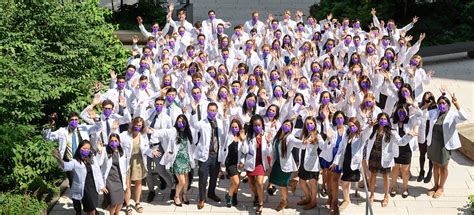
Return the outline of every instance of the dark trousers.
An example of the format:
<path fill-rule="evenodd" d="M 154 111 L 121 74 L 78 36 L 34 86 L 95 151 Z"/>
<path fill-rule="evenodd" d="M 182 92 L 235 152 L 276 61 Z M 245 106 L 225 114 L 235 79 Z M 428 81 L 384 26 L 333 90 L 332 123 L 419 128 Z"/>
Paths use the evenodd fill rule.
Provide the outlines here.
<path fill-rule="evenodd" d="M 207 160 L 204 162 L 199 161 L 198 164 L 199 168 L 198 172 L 199 180 L 199 200 L 204 202 L 206 195 L 207 180 L 210 175 L 208 194 L 209 195 L 215 195 L 215 190 L 217 182 L 217 179 L 219 171 L 219 167 L 220 167 L 217 160 L 217 153 L 212 155 L 211 154 L 209 155 Z"/>

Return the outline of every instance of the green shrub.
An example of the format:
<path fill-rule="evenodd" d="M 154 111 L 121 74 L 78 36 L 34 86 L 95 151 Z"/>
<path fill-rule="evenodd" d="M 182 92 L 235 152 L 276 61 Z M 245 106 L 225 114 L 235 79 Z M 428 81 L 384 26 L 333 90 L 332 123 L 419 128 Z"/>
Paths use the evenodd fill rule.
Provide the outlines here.
<path fill-rule="evenodd" d="M 144 20 L 143 24 L 148 30 L 153 23 L 158 22 L 162 29 L 166 22 L 166 18 L 167 10 L 163 8 L 160 4 L 156 4 L 152 2 L 144 1 L 140 1 L 132 5 L 123 5 L 123 7 L 120 7 L 118 11 L 114 13 L 114 16 L 111 22 L 119 25 L 119 30 L 139 30 L 138 25 L 136 19 L 137 16 L 141 16 Z"/>
<path fill-rule="evenodd" d="M 0 214 L 6 215 L 15 214 L 26 214 L 31 215 L 44 214 L 46 207 L 47 209 L 47 204 L 32 197 L 28 195 L 15 194 L 7 193 L 0 193 Z"/>

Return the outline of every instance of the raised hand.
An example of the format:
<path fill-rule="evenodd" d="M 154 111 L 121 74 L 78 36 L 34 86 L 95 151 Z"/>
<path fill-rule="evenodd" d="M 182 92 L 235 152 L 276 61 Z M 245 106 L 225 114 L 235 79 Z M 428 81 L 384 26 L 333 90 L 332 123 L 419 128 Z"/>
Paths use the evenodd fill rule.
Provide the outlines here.
<path fill-rule="evenodd" d="M 424 40 L 426 36 L 426 34 L 425 33 L 421 33 L 419 39 L 420 42 Z"/>
<path fill-rule="evenodd" d="M 95 84 L 95 90 L 96 92 L 100 91 L 101 85 L 102 84 L 98 81 L 96 81 Z"/>
<path fill-rule="evenodd" d="M 267 143 L 267 145 L 270 145 L 271 143 L 272 134 L 269 132 L 266 134 L 266 138 L 265 136 Z"/>
<path fill-rule="evenodd" d="M 414 25 L 419 19 L 419 17 L 415 16 L 414 15 L 412 22 Z"/>
<path fill-rule="evenodd" d="M 371 9 L 371 14 L 372 16 L 376 16 L 376 9 L 374 8 Z"/>
<path fill-rule="evenodd" d="M 138 24 L 142 24 L 143 22 L 143 18 L 142 20 L 141 16 L 139 16 L 135 19 L 137 19 Z"/>
<path fill-rule="evenodd" d="M 430 70 L 427 72 L 427 76 L 431 77 L 429 78 L 433 77 L 434 73 L 435 74 L 434 70 Z"/>
<path fill-rule="evenodd" d="M 112 80 L 116 80 L 117 76 L 115 71 L 114 70 L 110 70 L 110 72 L 109 73 Z"/>
<path fill-rule="evenodd" d="M 136 35 L 134 35 L 133 34 L 132 39 L 133 44 L 137 44 L 139 41 L 139 37 Z"/>
<path fill-rule="evenodd" d="M 247 136 L 247 135 L 244 129 L 241 129 L 239 133 L 240 137 L 241 140 L 245 140 Z"/>
<path fill-rule="evenodd" d="M 456 109 L 460 110 L 458 109 L 460 109 L 460 105 L 457 98 L 453 92 L 451 95 L 452 104 L 456 107 Z"/>
<path fill-rule="evenodd" d="M 100 104 L 100 97 L 101 97 L 100 93 L 96 93 L 98 94 L 95 94 L 93 99 L 92 101 L 92 105 L 95 106 L 99 104 Z"/>

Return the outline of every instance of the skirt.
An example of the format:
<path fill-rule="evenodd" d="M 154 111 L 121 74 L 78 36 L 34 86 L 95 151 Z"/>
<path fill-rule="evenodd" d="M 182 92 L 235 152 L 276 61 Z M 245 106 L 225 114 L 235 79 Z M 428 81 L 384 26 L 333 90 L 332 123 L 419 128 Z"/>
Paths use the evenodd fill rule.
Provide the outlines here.
<path fill-rule="evenodd" d="M 291 178 L 292 174 L 291 172 L 287 173 L 282 171 L 279 161 L 279 159 L 277 159 L 273 165 L 269 181 L 273 184 L 281 187 L 285 187 L 289 185 L 288 184 Z"/>
<path fill-rule="evenodd" d="M 229 165 L 231 166 L 226 166 L 226 169 L 227 175 L 231 177 L 236 175 L 240 175 L 240 173 L 237 167 L 237 165 Z"/>

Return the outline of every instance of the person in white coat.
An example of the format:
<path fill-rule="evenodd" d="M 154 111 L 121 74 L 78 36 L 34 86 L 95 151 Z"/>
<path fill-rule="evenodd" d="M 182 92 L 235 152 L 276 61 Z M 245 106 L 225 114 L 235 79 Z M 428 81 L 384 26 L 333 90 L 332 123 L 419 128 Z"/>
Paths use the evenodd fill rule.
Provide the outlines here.
<path fill-rule="evenodd" d="M 187 117 L 183 114 L 178 116 L 173 127 L 165 129 L 153 130 L 150 133 L 152 134 L 152 138 L 157 138 L 168 143 L 163 155 L 163 163 L 176 177 L 178 181 L 174 198 L 174 204 L 179 207 L 182 207 L 182 202 L 189 205 L 189 199 L 187 193 L 188 175 L 194 166 L 194 162 L 192 150 L 193 137 Z"/>
<path fill-rule="evenodd" d="M 299 183 L 303 191 L 305 196 L 302 200 L 297 203 L 297 205 L 304 206 L 303 209 L 306 210 L 310 210 L 316 208 L 317 204 L 316 200 L 317 196 L 317 182 L 319 175 L 320 168 L 318 150 L 320 146 L 324 144 L 324 141 L 320 134 L 321 129 L 318 125 L 316 119 L 312 116 L 308 116 L 305 120 L 300 139 L 305 141 L 305 139 L 309 140 L 303 147 L 301 153 L 301 159 L 298 171 Z"/>
<path fill-rule="evenodd" d="M 90 140 L 90 135 L 99 132 L 101 129 L 101 124 L 99 120 L 93 125 L 79 124 L 79 114 L 76 112 L 71 112 L 68 117 L 68 126 L 60 128 L 52 132 L 50 128 L 43 130 L 44 139 L 52 141 L 59 141 L 58 150 L 63 161 L 67 162 L 72 160 L 78 148 L 79 143 L 83 140 Z M 69 181 L 69 187 L 72 188 L 73 174 L 71 171 L 65 171 Z M 52 119 L 52 124 L 56 124 L 55 119 Z"/>
<path fill-rule="evenodd" d="M 349 195 L 351 182 L 358 182 L 360 179 L 360 170 L 362 162 L 363 146 L 362 148 L 363 143 L 361 135 L 362 130 L 361 126 L 356 117 L 350 117 L 347 122 L 347 129 L 345 137 L 342 141 L 342 145 L 339 148 L 336 155 L 335 155 L 333 163 L 342 168 L 341 184 L 343 192 L 343 201 L 339 207 L 339 212 L 341 212 L 350 205 L 351 201 Z"/>
<path fill-rule="evenodd" d="M 105 185 L 105 186 L 108 191 L 104 196 L 104 200 L 108 206 L 109 213 L 118 215 L 122 207 L 124 199 L 124 193 L 126 189 L 126 177 L 127 161 L 127 157 L 120 143 L 120 137 L 118 133 L 113 133 L 108 138 L 109 142 L 105 148 L 102 147 L 99 149 L 102 161 L 101 170 Z"/>
<path fill-rule="evenodd" d="M 131 182 L 135 182 L 135 210 L 139 213 L 143 212 L 143 208 L 140 204 L 140 200 L 142 191 L 142 181 L 147 175 L 147 156 L 153 157 L 158 157 L 160 152 L 150 149 L 144 121 L 142 117 L 135 117 L 132 121 L 131 125 L 128 131 L 125 131 L 120 134 L 120 138 L 122 142 L 122 145 L 125 150 L 127 158 L 127 188 L 125 194 L 125 202 L 127 206 L 127 214 L 132 213 L 132 205 L 130 205 L 131 191 Z"/>
<path fill-rule="evenodd" d="M 265 173 L 270 167 L 269 156 L 271 156 L 272 150 L 271 140 L 272 136 L 271 133 L 265 133 L 264 120 L 260 115 L 253 115 L 247 128 L 247 138 L 243 144 L 242 153 L 245 154 L 245 159 L 244 168 L 247 172 L 248 179 L 250 187 L 254 195 L 254 206 L 257 206 L 256 211 L 257 215 L 262 213 L 264 197 L 264 181 Z"/>
<path fill-rule="evenodd" d="M 412 152 L 417 149 L 417 139 L 413 137 L 409 139 L 405 142 L 399 142 L 399 152 L 398 157 L 395 158 L 395 164 L 392 169 L 392 188 L 390 194 L 391 198 L 395 196 L 397 192 L 397 179 L 400 172 L 401 172 L 403 181 L 403 185 L 402 198 L 407 198 L 409 194 L 408 191 L 408 182 L 410 175 L 409 171 L 411 162 Z M 413 133 L 418 130 L 419 120 L 422 114 L 421 110 L 417 107 L 417 103 L 413 103 L 413 97 L 407 95 L 406 99 L 408 104 L 402 104 L 398 105 L 393 114 L 392 119 L 395 131 L 402 137 L 409 134 L 411 132 Z M 412 104 L 409 107 L 408 103 Z"/>
<path fill-rule="evenodd" d="M 297 171 L 298 167 L 292 155 L 292 149 L 296 147 L 302 148 L 303 141 L 299 140 L 292 134 L 293 126 L 292 120 L 285 120 L 273 139 L 273 146 L 275 150 L 273 150 L 272 163 L 272 170 L 269 179 L 270 183 L 279 186 L 281 194 L 280 198 L 280 202 L 275 211 L 280 211 L 284 208 L 288 208 L 288 188 L 290 180 L 293 172 Z"/>
<path fill-rule="evenodd" d="M 225 131 L 227 127 L 225 121 L 217 117 L 218 111 L 218 105 L 213 102 L 209 103 L 207 107 L 207 118 L 198 121 L 197 106 L 195 102 L 192 102 L 192 114 L 190 122 L 191 127 L 195 130 L 195 132 L 201 134 L 197 141 L 196 148 L 194 149 L 193 158 L 197 160 L 199 168 L 198 172 L 199 176 L 199 198 L 198 209 L 202 209 L 204 207 L 204 203 L 206 199 L 206 186 L 208 178 L 210 175 L 209 188 L 207 193 L 207 197 L 219 203 L 221 200 L 215 193 L 218 175 L 220 166 L 218 162 L 219 148 L 223 146 L 225 141 Z"/>
<path fill-rule="evenodd" d="M 370 203 L 373 204 L 377 172 L 383 174 L 384 190 L 384 198 L 382 202 L 382 207 L 386 207 L 388 205 L 389 197 L 389 174 L 394 163 L 394 158 L 398 156 L 398 146 L 400 141 L 407 141 L 401 139 L 397 132 L 393 130 L 390 121 L 390 116 L 383 112 L 377 115 L 377 124 L 374 125 L 372 131 L 369 129 L 365 129 L 370 132 L 371 132 L 365 145 L 367 144 L 366 158 L 368 159 L 368 165 L 370 173 L 368 186 L 370 191 Z M 405 136 L 411 138 L 410 135 Z"/>
<path fill-rule="evenodd" d="M 94 215 L 97 213 L 96 208 L 98 204 L 98 196 L 99 192 L 108 193 L 107 188 L 106 190 L 100 169 L 100 162 L 92 151 L 91 143 L 87 140 L 83 140 L 78 144 L 78 149 L 74 154 L 73 159 L 67 162 L 63 161 L 61 154 L 58 149 L 53 151 L 53 155 L 61 166 L 64 171 L 73 171 L 73 177 L 71 189 L 71 196 L 76 214 L 81 214 L 82 209 L 89 215 Z"/>
<path fill-rule="evenodd" d="M 227 207 L 236 206 L 238 203 L 237 196 L 237 192 L 239 187 L 240 181 L 240 171 L 243 167 L 244 160 L 241 152 L 243 143 L 246 138 L 244 130 L 242 124 L 239 119 L 235 118 L 230 122 L 229 130 L 226 136 L 225 145 L 219 149 L 221 150 L 219 162 L 225 166 L 227 174 L 230 178 L 231 182 L 229 189 L 225 196 L 226 205 Z"/>
<path fill-rule="evenodd" d="M 434 166 L 433 172 L 434 178 L 434 187 L 428 191 L 428 195 L 434 198 L 438 198 L 442 196 L 444 192 L 444 185 L 447 179 L 448 173 L 448 165 L 451 155 L 451 151 L 460 148 L 461 144 L 456 126 L 458 124 L 467 120 L 467 114 L 461 107 L 457 99 L 454 94 L 451 94 L 451 101 L 445 96 L 446 90 L 442 89 L 443 95 L 437 99 L 438 108 L 429 111 L 425 109 L 424 114 L 430 121 L 429 128 L 427 129 L 428 133 L 426 141 L 427 141 L 428 151 L 427 149 L 428 159 L 432 161 Z"/>

